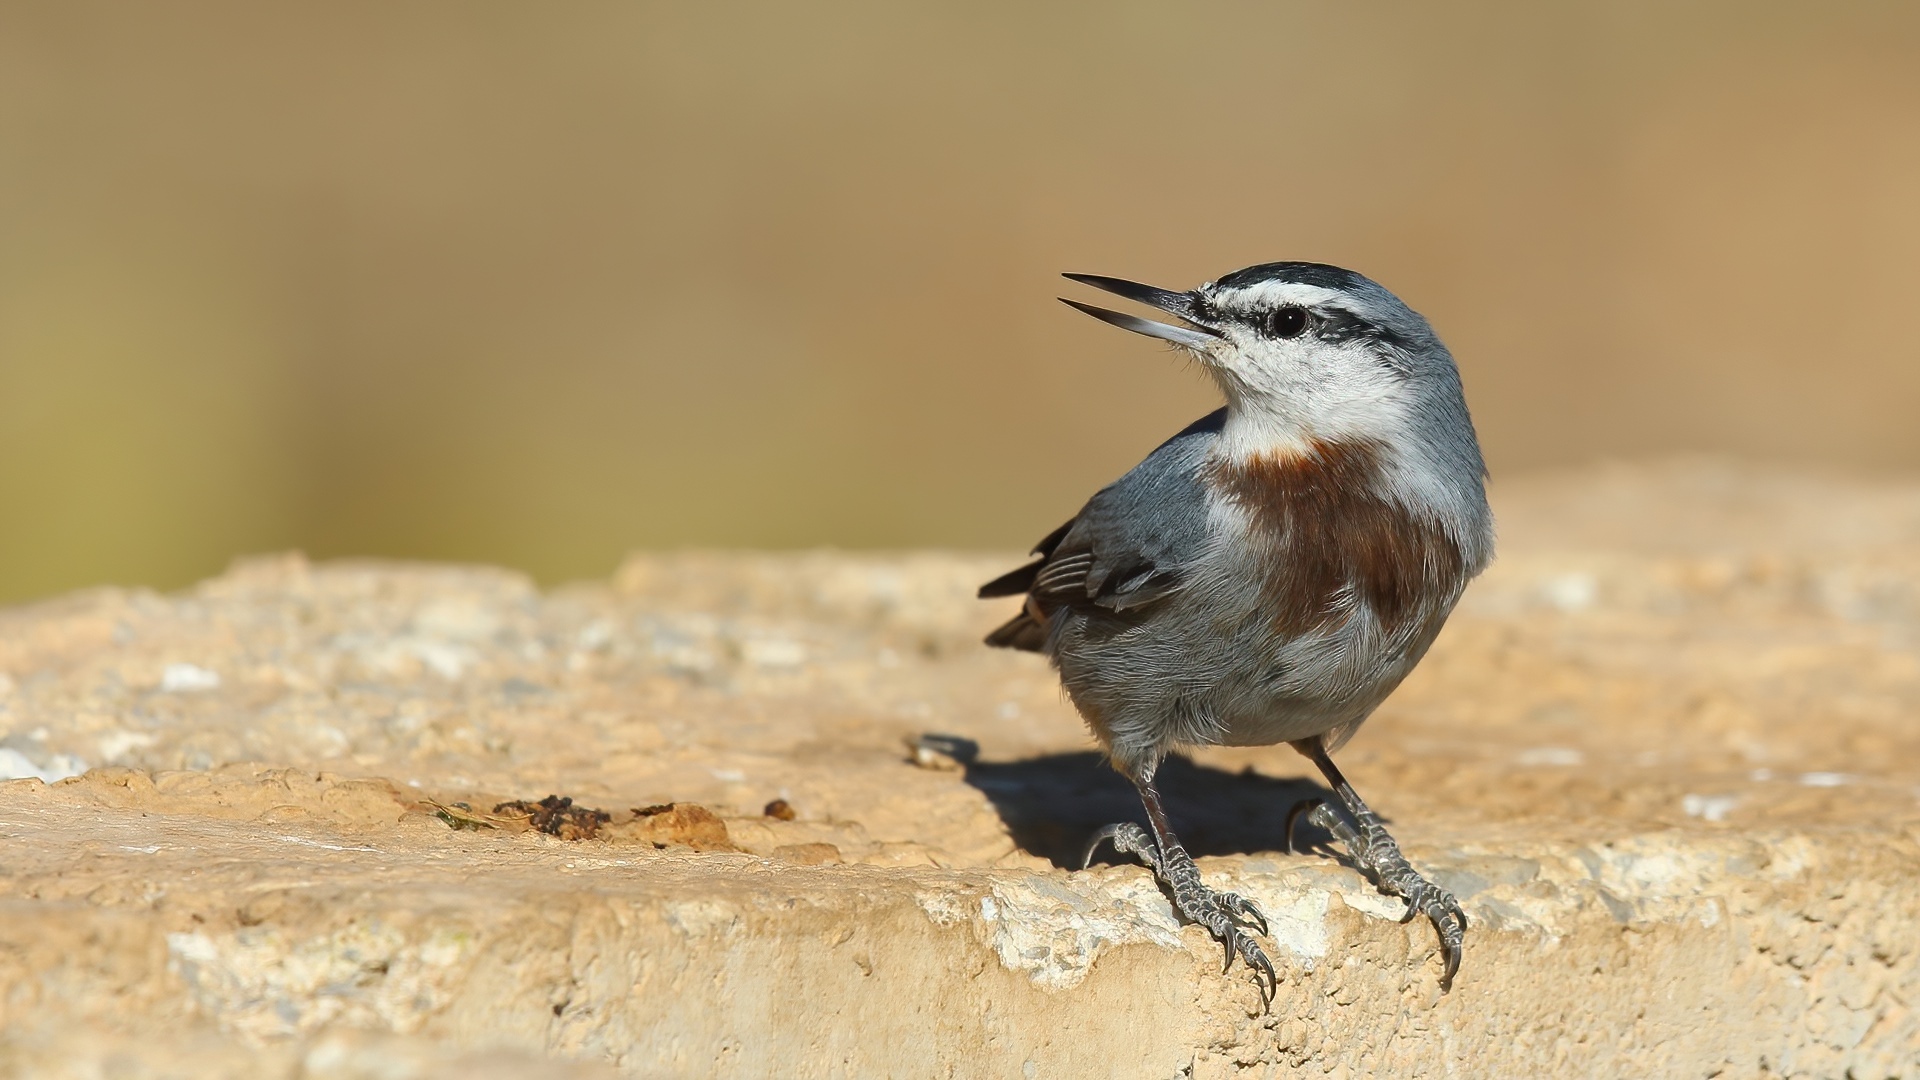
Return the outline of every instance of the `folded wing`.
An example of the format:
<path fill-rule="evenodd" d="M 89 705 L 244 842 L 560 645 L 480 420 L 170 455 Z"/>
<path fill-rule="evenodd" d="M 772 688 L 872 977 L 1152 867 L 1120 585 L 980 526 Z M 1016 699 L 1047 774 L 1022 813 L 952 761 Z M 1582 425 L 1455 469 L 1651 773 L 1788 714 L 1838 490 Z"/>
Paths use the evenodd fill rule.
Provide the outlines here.
<path fill-rule="evenodd" d="M 1161 446 L 1125 476 L 1094 496 L 1076 517 L 1054 530 L 1033 551 L 1039 558 L 980 587 L 980 598 L 1026 595 L 1022 611 L 985 638 L 990 646 L 1045 652 L 1051 623 L 1063 611 L 1090 618 L 1131 619 L 1179 591 L 1204 539 L 1206 491 L 1199 473 L 1226 413 L 1221 410 L 1193 424 Z"/>

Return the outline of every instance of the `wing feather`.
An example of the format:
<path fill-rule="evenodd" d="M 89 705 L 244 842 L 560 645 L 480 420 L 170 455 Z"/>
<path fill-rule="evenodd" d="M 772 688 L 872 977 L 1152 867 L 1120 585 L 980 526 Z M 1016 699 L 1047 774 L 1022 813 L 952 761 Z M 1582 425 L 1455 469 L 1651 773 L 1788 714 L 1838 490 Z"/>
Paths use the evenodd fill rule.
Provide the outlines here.
<path fill-rule="evenodd" d="M 1177 434 L 1121 479 L 1095 495 L 1079 514 L 1043 539 L 1034 551 L 1042 557 L 981 587 L 982 598 L 1027 594 L 1023 611 L 988 637 L 987 644 L 1043 652 L 1052 618 L 1063 609 L 1094 618 L 1134 618 L 1181 590 L 1188 566 L 1203 547 L 1207 494 L 1199 471 L 1224 422 L 1225 410 L 1219 410 Z"/>

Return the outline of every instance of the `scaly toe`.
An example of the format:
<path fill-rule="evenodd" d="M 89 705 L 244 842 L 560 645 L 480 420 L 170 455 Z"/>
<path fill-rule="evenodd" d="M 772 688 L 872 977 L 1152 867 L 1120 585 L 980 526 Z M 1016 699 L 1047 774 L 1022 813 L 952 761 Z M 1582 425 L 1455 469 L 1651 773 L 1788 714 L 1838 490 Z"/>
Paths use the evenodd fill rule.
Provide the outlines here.
<path fill-rule="evenodd" d="M 1466 916 L 1454 897 L 1443 891 L 1426 913 L 1436 926 L 1444 956 L 1444 968 L 1440 983 L 1443 991 L 1449 990 L 1459 969 L 1463 953 L 1464 934 L 1467 926 Z"/>

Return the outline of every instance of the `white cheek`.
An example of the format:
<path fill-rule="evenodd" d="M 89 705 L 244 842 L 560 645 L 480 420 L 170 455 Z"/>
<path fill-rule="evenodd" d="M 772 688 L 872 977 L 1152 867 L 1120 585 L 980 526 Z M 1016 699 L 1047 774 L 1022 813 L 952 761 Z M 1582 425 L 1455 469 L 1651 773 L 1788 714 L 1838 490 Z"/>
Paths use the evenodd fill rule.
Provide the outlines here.
<path fill-rule="evenodd" d="M 1230 355 L 1213 361 L 1233 408 L 1227 437 L 1230 448 L 1264 453 L 1317 439 L 1365 439 L 1389 441 L 1409 423 L 1406 386 L 1392 373 L 1384 369 L 1370 356 L 1308 343 L 1293 348 L 1284 343 L 1241 341 Z"/>

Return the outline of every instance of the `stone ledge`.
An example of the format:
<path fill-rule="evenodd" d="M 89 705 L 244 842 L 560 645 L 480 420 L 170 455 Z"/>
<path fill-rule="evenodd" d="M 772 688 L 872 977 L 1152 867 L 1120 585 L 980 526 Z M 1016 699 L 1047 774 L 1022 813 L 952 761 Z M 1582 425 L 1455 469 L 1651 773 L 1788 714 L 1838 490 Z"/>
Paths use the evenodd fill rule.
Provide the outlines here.
<path fill-rule="evenodd" d="M 483 568 L 255 561 L 178 596 L 104 589 L 0 615 L 0 764 L 49 777 L 0 784 L 0 1074 L 95 1076 L 937 1076 L 1544 1075 L 1920 1075 L 1916 949 L 1920 947 L 1920 511 L 1913 488 L 1809 482 L 1700 464 L 1595 473 L 1497 492 L 1508 546 L 1420 670 L 1342 756 L 1418 861 L 1459 893 L 1474 923 L 1459 985 L 1441 996 L 1432 933 L 1334 858 L 1274 853 L 1288 805 L 1315 786 L 1287 750 L 1208 751 L 1168 767 L 1169 798 L 1211 880 L 1255 897 L 1272 917 L 1281 996 L 1262 1014 L 1253 985 L 1133 867 L 1057 868 L 1090 828 L 1131 810 L 1041 664 L 974 644 L 999 613 L 967 596 L 1002 560 L 943 556 L 684 556 L 634 559 L 609 584 L 539 592 L 517 576 Z M 560 840 L 509 807 L 552 793 L 606 813 Z M 912 761 L 903 740 L 932 729 L 977 740 L 979 762 Z M 726 837 L 668 827 L 672 812 Z M 1818 490 L 1819 522 L 1794 514 Z"/>

